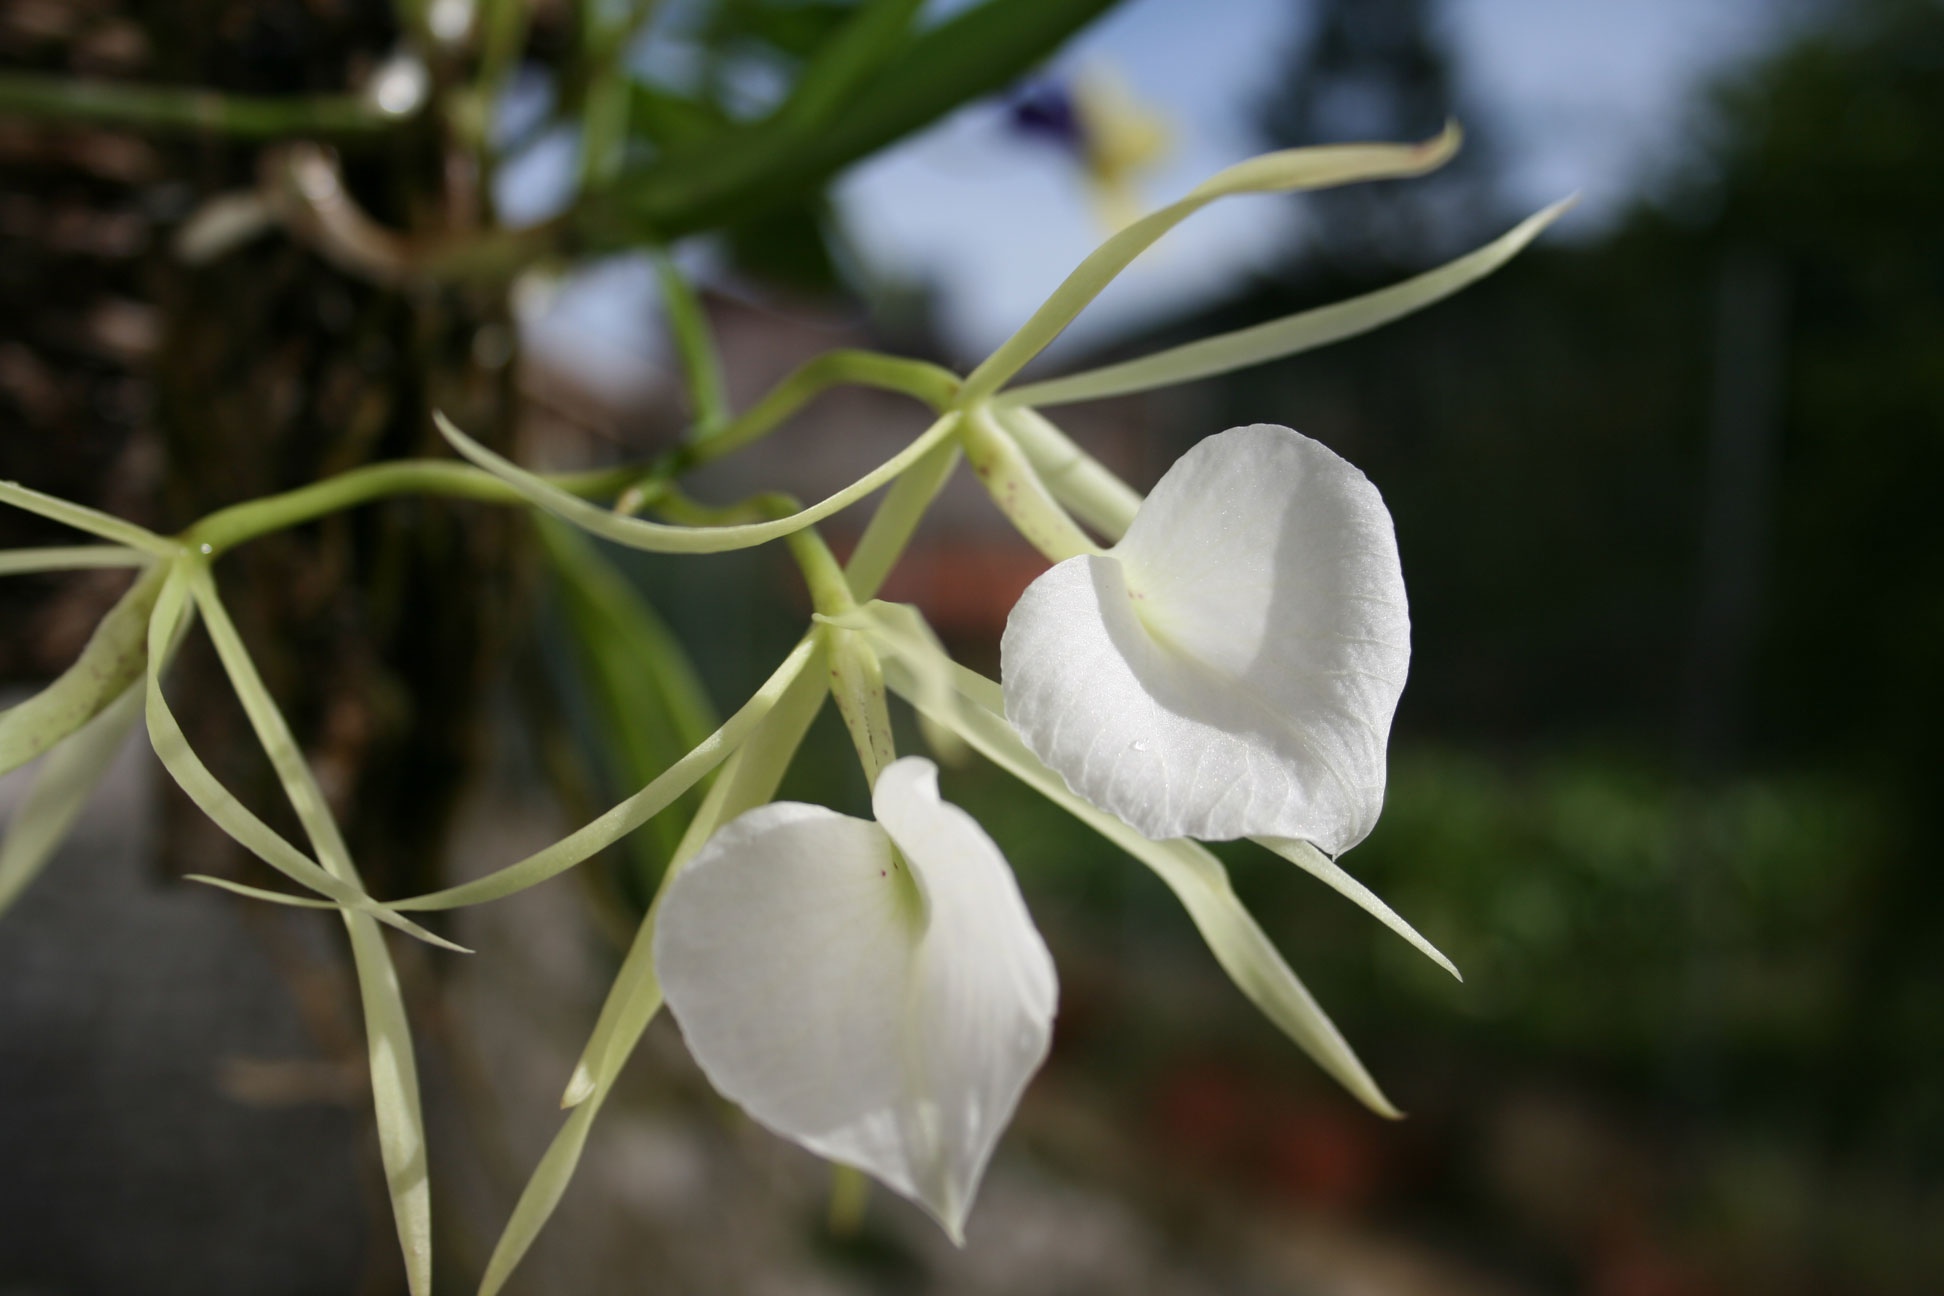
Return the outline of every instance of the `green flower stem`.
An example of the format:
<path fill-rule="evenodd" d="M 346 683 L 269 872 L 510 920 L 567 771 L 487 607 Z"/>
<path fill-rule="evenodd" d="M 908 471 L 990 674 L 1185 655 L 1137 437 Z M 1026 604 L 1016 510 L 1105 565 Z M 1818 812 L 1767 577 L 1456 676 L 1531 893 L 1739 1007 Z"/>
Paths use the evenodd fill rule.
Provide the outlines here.
<path fill-rule="evenodd" d="M 252 538 L 301 524 L 370 501 L 403 494 L 430 494 L 502 504 L 522 504 L 525 499 L 494 475 L 467 464 L 435 460 L 406 460 L 364 466 L 295 490 L 222 509 L 205 517 L 184 533 L 183 542 L 213 556 Z M 639 472 L 639 468 L 623 467 L 554 478 L 563 488 L 583 496 L 598 496 L 616 491 Z"/>
<path fill-rule="evenodd" d="M 1059 428 L 1033 408 L 995 408 L 995 417 L 1012 437 L 1057 500 L 1108 541 L 1116 542 L 1126 533 L 1144 497 L 1068 438 Z"/>
<path fill-rule="evenodd" d="M 826 626 L 822 632 L 829 640 L 829 688 L 854 744 L 868 788 L 875 786 L 879 774 L 897 758 L 882 666 L 867 637 L 855 631 Z"/>
<path fill-rule="evenodd" d="M 849 731 L 869 785 L 874 786 L 878 773 L 896 757 L 882 669 L 866 635 L 826 623 L 820 632 L 829 643 L 829 688 Z M 856 613 L 857 603 L 846 573 L 814 526 L 791 533 L 785 540 L 803 575 L 816 613 L 823 618 L 842 618 Z M 657 510 L 673 521 L 692 526 L 728 525 L 789 516 L 802 510 L 798 500 L 775 492 L 719 508 L 702 505 L 669 491 L 657 504 Z"/>
<path fill-rule="evenodd" d="M 857 385 L 906 394 L 940 412 L 955 399 L 960 379 L 948 370 L 927 362 L 854 349 L 838 349 L 814 357 L 789 374 L 747 412 L 711 430 L 699 419 L 687 442 L 664 456 L 624 492 L 615 510 L 630 516 L 653 502 L 659 487 L 692 469 L 746 447 L 770 433 L 815 396 L 834 386 Z"/>
<path fill-rule="evenodd" d="M 1083 554 L 1099 554 L 1100 550 L 1046 488 L 1024 452 L 996 422 L 988 405 L 981 404 L 966 412 L 961 437 L 965 453 L 987 491 L 1022 535 L 1054 563 Z"/>
<path fill-rule="evenodd" d="M 252 97 L 216 93 L 201 89 L 18 73 L 0 75 L 0 114 L 163 131 L 212 132 L 251 140 L 310 135 L 348 136 L 371 135 L 390 130 L 403 120 L 362 95 Z"/>
<path fill-rule="evenodd" d="M 816 357 L 792 373 L 744 415 L 666 455 L 646 472 L 634 465 L 549 478 L 571 494 L 593 498 L 624 492 L 618 510 L 629 514 L 650 503 L 660 505 L 665 485 L 689 470 L 746 446 L 768 434 L 811 398 L 833 385 L 853 384 L 903 392 L 937 409 L 951 402 L 958 378 L 937 365 L 859 350 L 838 350 Z M 435 460 L 407 460 L 363 466 L 299 489 L 225 508 L 200 520 L 182 538 L 183 543 L 213 556 L 245 541 L 380 498 L 404 494 L 432 494 L 499 504 L 523 504 L 525 498 L 501 479 L 471 465 Z M 152 546 L 175 543 L 148 536 Z"/>

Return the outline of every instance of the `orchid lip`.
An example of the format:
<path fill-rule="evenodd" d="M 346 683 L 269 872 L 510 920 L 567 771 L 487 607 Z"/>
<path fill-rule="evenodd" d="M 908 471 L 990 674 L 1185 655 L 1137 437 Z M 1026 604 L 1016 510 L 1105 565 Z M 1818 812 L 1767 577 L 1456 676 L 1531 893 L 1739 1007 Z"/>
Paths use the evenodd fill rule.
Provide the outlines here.
<path fill-rule="evenodd" d="M 1409 660 L 1409 622 L 1394 534 L 1380 495 L 1361 473 L 1315 441 L 1275 425 L 1253 425 L 1206 438 L 1163 477 L 1112 551 L 1061 562 L 1037 579 L 1014 607 L 1001 644 L 1007 715 L 1028 745 L 1078 795 L 1154 839 L 1272 837 L 1308 840 L 1333 856 L 1367 836 L 1382 806 L 1386 739 Z"/>

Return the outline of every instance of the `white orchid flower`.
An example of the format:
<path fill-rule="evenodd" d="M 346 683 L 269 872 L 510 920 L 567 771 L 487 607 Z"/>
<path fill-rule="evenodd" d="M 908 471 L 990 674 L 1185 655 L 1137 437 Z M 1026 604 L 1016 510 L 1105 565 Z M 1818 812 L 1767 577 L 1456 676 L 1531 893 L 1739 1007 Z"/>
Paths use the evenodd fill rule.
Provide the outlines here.
<path fill-rule="evenodd" d="M 1030 586 L 1011 612 L 1001 645 L 1006 714 L 1032 751 L 1079 795 L 1153 839 L 1295 838 L 1335 855 L 1364 839 L 1383 806 L 1387 734 L 1409 665 L 1409 619 L 1393 525 L 1379 493 L 1360 471 L 1319 443 L 1284 427 L 1259 423 L 1206 438 L 1169 468 L 1114 548 L 1057 563 Z"/>
<path fill-rule="evenodd" d="M 969 814 L 940 800 L 933 763 L 912 756 L 887 765 L 874 785 L 875 824 L 812 805 L 779 801 L 747 812 L 722 828 L 670 884 L 662 900 L 655 936 L 655 966 L 669 1005 L 695 1058 L 713 1085 L 767 1127 L 826 1158 L 862 1169 L 932 1213 L 956 1242 L 987 1161 L 1025 1086 L 1047 1054 L 1057 993 L 1053 964 L 1003 856 Z"/>

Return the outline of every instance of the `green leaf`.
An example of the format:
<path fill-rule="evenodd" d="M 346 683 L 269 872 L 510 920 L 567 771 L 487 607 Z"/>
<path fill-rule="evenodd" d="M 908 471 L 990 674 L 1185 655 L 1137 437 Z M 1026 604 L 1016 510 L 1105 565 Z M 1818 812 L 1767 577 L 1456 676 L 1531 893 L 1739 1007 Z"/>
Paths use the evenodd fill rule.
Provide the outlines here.
<path fill-rule="evenodd" d="M 1444 164 L 1456 151 L 1460 137 L 1454 125 L 1439 136 L 1419 144 L 1347 144 L 1285 150 L 1254 157 L 1217 173 L 1183 198 L 1136 221 L 1114 234 L 1086 257 L 1027 322 L 969 375 L 959 393 L 962 406 L 992 395 L 1053 340 L 1137 256 L 1183 220 L 1219 198 L 1241 194 L 1320 189 L 1358 182 L 1418 175 Z"/>
<path fill-rule="evenodd" d="M 622 516 L 592 504 L 523 469 L 469 438 L 437 411 L 433 417 L 448 441 L 470 461 L 496 476 L 531 503 L 591 533 L 627 546 L 654 552 L 711 553 L 750 547 L 796 532 L 862 499 L 905 471 L 955 431 L 956 416 L 944 416 L 891 459 L 825 500 L 781 519 L 749 524 L 707 527 L 673 526 Z"/>
<path fill-rule="evenodd" d="M 0 847 L 0 915 L 4 913 L 61 845 L 142 713 L 142 690 L 133 684 L 93 718 L 53 748 L 35 774 L 34 781 L 10 817 Z"/>
<path fill-rule="evenodd" d="M 365 1020 L 376 1129 L 411 1296 L 430 1296 L 432 1288 L 432 1247 L 428 1166 L 414 1050 L 399 980 L 378 924 L 369 913 L 343 912 L 349 935 Z M 346 843 L 309 766 L 226 612 L 207 568 L 198 564 L 189 570 L 190 589 L 234 689 L 324 869 L 339 882 L 361 893 L 362 885 Z"/>
<path fill-rule="evenodd" d="M 755 40 L 793 58 L 806 59 L 816 52 L 858 12 L 859 0 L 759 0 L 753 3 L 733 3 L 718 6 L 712 17 L 711 35 L 718 41 Z"/>
<path fill-rule="evenodd" d="M 165 568 L 159 565 L 143 573 L 101 620 L 74 664 L 40 692 L 0 714 L 0 774 L 18 768 L 82 727 L 141 677 L 145 658 L 148 622 L 165 579 Z"/>
<path fill-rule="evenodd" d="M 503 1287 L 558 1204 L 577 1167 L 592 1124 L 635 1046 L 663 1001 L 653 962 L 653 930 L 659 911 L 659 894 L 641 925 L 601 1009 L 594 1031 L 571 1079 L 563 1106 L 572 1108 L 523 1191 L 495 1247 L 480 1287 L 480 1296 L 493 1296 Z M 770 799 L 825 696 L 817 636 L 804 642 L 812 649 L 796 667 L 775 707 L 723 771 L 691 824 L 663 886 L 723 822 Z"/>
<path fill-rule="evenodd" d="M 845 23 L 817 47 L 774 116 L 776 126 L 805 141 L 826 127 L 858 90 L 896 57 L 924 0 L 862 0 Z"/>
<path fill-rule="evenodd" d="M 1152 842 L 1118 819 L 1076 798 L 1057 775 L 1037 760 L 1001 716 L 982 705 L 941 707 L 893 642 L 887 641 L 886 677 L 892 688 L 998 765 L 1152 869 L 1177 896 L 1225 972 L 1245 995 L 1324 1069 L 1373 1110 L 1387 1116 L 1399 1115 L 1334 1026 L 1239 900 L 1220 861 L 1202 846 L 1184 839 Z M 991 681 L 968 682 L 962 691 L 976 702 L 998 688 Z"/>
<path fill-rule="evenodd" d="M 662 241 L 751 217 L 764 208 L 810 194 L 847 165 L 925 126 L 961 104 L 1005 87 L 1045 58 L 1078 29 L 1112 5 L 1115 0 L 987 0 L 910 39 L 813 132 L 752 132 L 738 143 L 736 155 L 701 173 L 676 157 L 616 183 L 604 200 L 588 205 L 579 213 L 587 228 L 603 233 L 625 231 L 622 241 L 646 235 Z"/>
<path fill-rule="evenodd" d="M 680 95 L 646 82 L 630 82 L 629 128 L 631 133 L 645 137 L 665 152 L 692 147 L 731 128 L 733 123 L 712 105 Z"/>
<path fill-rule="evenodd" d="M 575 660 L 613 770 L 626 787 L 642 787 L 708 737 L 718 724 L 709 698 L 684 648 L 629 580 L 578 530 L 544 517 L 537 530 L 556 579 L 561 605 L 574 644 Z M 686 794 L 627 840 L 643 878 L 652 886 L 670 857 L 699 798 Z"/>
<path fill-rule="evenodd" d="M 1146 357 L 1004 391 L 994 398 L 997 406 L 1048 406 L 1139 392 L 1184 383 L 1307 351 L 1367 332 L 1447 297 L 1503 266 L 1577 200 L 1568 199 L 1543 209 L 1493 242 L 1430 271 L 1381 290 L 1165 350 Z"/>
<path fill-rule="evenodd" d="M 664 186 L 688 193 L 715 192 L 763 179 L 784 158 L 818 138 L 861 84 L 895 55 L 922 0 L 865 0 L 855 5 L 806 62 L 783 102 L 763 120 L 736 126 L 671 153 L 657 168 L 665 175 Z M 747 212 L 739 223 L 726 214 L 723 224 L 749 223 Z"/>
<path fill-rule="evenodd" d="M 762 208 L 750 217 L 727 226 L 722 234 L 735 267 L 742 273 L 806 296 L 827 297 L 841 293 L 842 277 L 831 245 L 841 227 L 834 222 L 828 201 L 819 194 Z"/>

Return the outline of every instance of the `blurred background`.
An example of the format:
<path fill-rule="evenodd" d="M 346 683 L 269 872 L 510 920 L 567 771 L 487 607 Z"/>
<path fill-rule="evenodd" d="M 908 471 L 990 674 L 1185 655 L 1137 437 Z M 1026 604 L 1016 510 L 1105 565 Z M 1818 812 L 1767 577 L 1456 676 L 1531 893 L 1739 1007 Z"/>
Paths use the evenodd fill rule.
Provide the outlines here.
<path fill-rule="evenodd" d="M 650 246 L 697 288 L 738 410 L 812 354 L 855 344 L 972 366 L 1120 219 L 1266 147 L 1467 130 L 1460 159 L 1428 179 L 1213 207 L 1164 240 L 1089 310 L 1034 373 L 1118 359 L 1382 286 L 1479 244 L 1568 191 L 1582 202 L 1543 242 L 1464 295 L 1372 335 L 1215 381 L 1054 412 L 1075 438 L 1144 489 L 1197 438 L 1243 422 L 1282 422 L 1324 440 L 1378 483 L 1396 519 L 1416 631 L 1382 824 L 1344 862 L 1464 968 L 1461 986 L 1290 865 L 1251 848 L 1224 852 L 1243 896 L 1409 1118 L 1385 1123 L 1337 1091 L 1228 984 L 1168 892 L 1136 864 L 979 763 L 945 771 L 945 793 L 985 822 L 1016 868 L 1063 979 L 1056 1046 L 997 1156 L 962 1252 L 881 1191 L 854 1233 L 827 1227 L 823 1169 L 714 1099 L 665 1019 L 652 1028 L 559 1213 L 515 1281 L 522 1292 L 1067 1293 L 1929 1293 L 1944 1280 L 1944 764 L 1944 511 L 1944 8 L 1932 1 L 1146 0 L 1071 6 L 1011 43 L 956 39 L 975 69 L 886 134 L 855 104 L 819 128 L 846 146 L 705 208 L 638 183 L 682 144 L 771 111 L 853 6 L 833 0 L 674 1 L 650 13 L 534 4 L 521 55 L 407 126 L 218 124 L 82 106 L 41 78 L 207 87 L 253 98 L 425 92 L 393 52 L 481 20 L 466 3 L 391 7 L 356 0 L 0 0 L 0 475 L 160 527 L 374 458 L 436 452 L 431 405 L 533 464 L 562 469 L 652 456 L 691 420 Z M 263 878 L 160 777 L 138 739 L 50 870 L 0 918 L 0 1293 L 403 1291 L 372 1138 L 356 1000 L 331 922 L 192 889 L 186 870 Z M 743 699 L 797 635 L 808 607 L 780 553 L 675 560 L 577 545 L 503 509 L 398 501 L 255 545 L 224 563 L 224 589 L 383 895 L 499 866 L 639 785 Z M 454 919 L 470 961 L 399 949 L 426 1069 L 442 1290 L 467 1291 L 557 1119 L 557 1093 L 682 822 L 680 806 L 572 879 Z M 920 604 L 961 659 L 991 674 L 1010 602 L 1044 565 L 963 480 L 938 505 L 886 596 Z M 829 395 L 759 448 L 697 475 L 705 499 L 776 486 L 819 497 L 885 457 L 924 423 L 909 402 L 854 391 Z M 66 666 L 126 577 L 13 577 L 0 588 L 0 671 L 13 699 Z M 280 825 L 271 781 L 203 641 L 189 642 L 171 688 L 209 764 Z M 856 811 L 865 795 L 840 726 L 825 715 L 783 793 Z M 613 178 L 588 161 L 606 94 L 624 122 Z M 57 528 L 4 516 L 0 545 L 56 542 Z M 439 256 L 466 245 L 500 273 L 444 276 Z M 472 130 L 494 166 L 455 169 L 452 136 Z M 979 6 L 941 4 L 918 20 L 939 31 Z"/>

